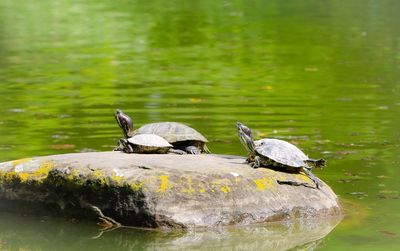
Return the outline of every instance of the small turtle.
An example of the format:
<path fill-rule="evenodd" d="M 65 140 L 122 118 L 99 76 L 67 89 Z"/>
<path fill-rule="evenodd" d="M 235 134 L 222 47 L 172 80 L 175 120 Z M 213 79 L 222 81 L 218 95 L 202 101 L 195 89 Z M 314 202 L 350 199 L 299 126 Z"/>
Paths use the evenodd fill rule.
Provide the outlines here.
<path fill-rule="evenodd" d="M 249 157 L 247 160 L 253 168 L 257 168 L 261 166 L 269 167 L 273 167 L 291 172 L 303 172 L 315 183 L 317 188 L 323 183 L 310 171 L 312 167 L 321 168 L 327 163 L 324 159 L 315 160 L 309 158 L 298 148 L 292 144 L 282 140 L 265 138 L 254 142 L 250 129 L 246 126 L 239 122 L 237 122 L 238 135 L 240 140 L 249 153 Z"/>
<path fill-rule="evenodd" d="M 210 153 L 206 145 L 207 139 L 196 130 L 186 125 L 180 123 L 174 122 L 163 122 L 147 124 L 141 127 L 134 131 L 133 128 L 133 124 L 132 120 L 128 115 L 124 114 L 121 110 L 117 109 L 115 113 L 115 117 L 117 122 L 122 130 L 126 138 L 129 138 L 135 135 L 142 134 L 154 134 L 159 136 L 163 138 L 173 145 L 173 149 L 169 151 L 180 154 L 190 153 L 193 154 Z"/>
<path fill-rule="evenodd" d="M 123 138 L 119 140 L 119 146 L 115 150 L 122 151 L 128 153 L 158 153 L 163 154 L 168 152 L 173 146 L 167 142 L 164 138 L 154 134 L 142 134 L 138 135 L 128 138 Z"/>

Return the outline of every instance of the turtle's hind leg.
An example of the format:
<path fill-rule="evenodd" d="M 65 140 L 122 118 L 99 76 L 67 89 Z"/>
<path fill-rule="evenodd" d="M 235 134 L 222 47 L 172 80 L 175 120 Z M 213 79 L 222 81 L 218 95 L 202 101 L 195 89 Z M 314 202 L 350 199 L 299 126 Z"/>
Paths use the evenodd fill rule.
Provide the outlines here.
<path fill-rule="evenodd" d="M 172 148 L 167 152 L 177 154 L 181 155 L 186 154 L 187 154 L 187 152 L 183 150 L 179 149 Z"/>
<path fill-rule="evenodd" d="M 185 147 L 185 149 L 184 149 L 187 153 L 192 154 L 201 154 L 202 150 L 199 148 L 195 146 L 191 146 L 193 145 Z"/>
<path fill-rule="evenodd" d="M 127 140 L 128 139 L 122 138 L 118 141 L 118 146 L 112 150 L 117 151 L 121 151 L 127 153 L 132 153 L 134 152 L 133 148 L 132 148 Z"/>
<path fill-rule="evenodd" d="M 303 166 L 302 170 L 315 184 L 317 189 L 319 189 L 322 185 L 322 184 L 321 180 L 314 175 L 311 171 L 304 167 Z"/>
<path fill-rule="evenodd" d="M 306 163 L 307 164 L 311 166 L 311 167 L 318 168 L 324 168 L 322 167 L 326 166 L 326 160 L 322 159 L 317 159 L 319 160 L 313 159 L 309 159 L 305 161 Z"/>
<path fill-rule="evenodd" d="M 192 154 L 196 155 L 197 154 L 201 154 L 202 150 L 198 147 L 194 145 L 183 146 L 179 145 L 178 146 L 174 146 L 174 148 L 168 151 L 177 154 Z"/>

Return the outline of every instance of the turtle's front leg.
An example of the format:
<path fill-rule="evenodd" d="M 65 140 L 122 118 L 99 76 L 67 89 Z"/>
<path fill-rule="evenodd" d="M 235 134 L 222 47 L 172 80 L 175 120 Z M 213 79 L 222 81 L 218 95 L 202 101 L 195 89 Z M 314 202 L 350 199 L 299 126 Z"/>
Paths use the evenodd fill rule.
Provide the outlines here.
<path fill-rule="evenodd" d="M 261 160 L 259 156 L 255 156 L 254 161 L 255 162 L 250 163 L 250 166 L 254 168 L 257 168 L 261 166 Z"/>
<path fill-rule="evenodd" d="M 116 146 L 113 150 L 114 151 L 124 151 L 124 147 L 122 143 L 121 142 L 122 139 L 119 139 L 118 142 L 117 148 Z"/>
<path fill-rule="evenodd" d="M 256 158 L 252 155 L 249 155 L 247 159 L 246 158 L 246 163 L 250 163 L 254 162 L 254 158 Z"/>
<path fill-rule="evenodd" d="M 129 143 L 127 139 L 123 138 L 122 137 L 119 141 L 119 147 L 118 145 L 117 149 L 126 153 L 133 153 L 134 151 L 132 147 Z"/>

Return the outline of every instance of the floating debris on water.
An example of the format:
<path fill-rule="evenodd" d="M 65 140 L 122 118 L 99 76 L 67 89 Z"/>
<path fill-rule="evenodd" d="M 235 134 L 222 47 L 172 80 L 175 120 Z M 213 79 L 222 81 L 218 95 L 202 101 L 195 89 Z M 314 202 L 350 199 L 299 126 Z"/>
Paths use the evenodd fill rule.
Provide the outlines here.
<path fill-rule="evenodd" d="M 393 232 L 385 230 L 379 230 L 379 234 L 380 233 L 386 236 L 396 236 L 397 234 Z"/>
<path fill-rule="evenodd" d="M 78 151 L 78 152 L 82 153 L 89 152 L 98 152 L 98 150 L 89 148 L 83 148 Z"/>
<path fill-rule="evenodd" d="M 50 148 L 54 150 L 62 150 L 71 149 L 75 148 L 75 145 L 73 144 L 57 144 L 55 145 L 51 145 Z"/>
<path fill-rule="evenodd" d="M 343 178 L 338 180 L 339 183 L 351 183 L 356 182 L 361 180 L 362 179 L 358 176 L 354 177 L 348 178 Z"/>
<path fill-rule="evenodd" d="M 364 199 L 365 197 L 369 197 L 367 196 L 369 195 L 364 192 L 351 192 L 347 194 L 349 194 L 355 196 L 359 199 Z"/>
<path fill-rule="evenodd" d="M 381 190 L 383 191 L 379 191 L 377 197 L 381 199 L 400 199 L 400 192 L 395 190 Z"/>
<path fill-rule="evenodd" d="M 8 111 L 15 113 L 22 113 L 26 111 L 23 109 L 17 108 L 13 108 L 15 109 L 11 109 Z"/>

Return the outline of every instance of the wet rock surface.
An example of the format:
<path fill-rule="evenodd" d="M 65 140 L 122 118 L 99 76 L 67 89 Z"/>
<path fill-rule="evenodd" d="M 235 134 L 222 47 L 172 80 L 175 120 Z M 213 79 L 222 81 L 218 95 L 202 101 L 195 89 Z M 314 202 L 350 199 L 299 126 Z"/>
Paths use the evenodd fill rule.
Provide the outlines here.
<path fill-rule="evenodd" d="M 48 213 L 86 218 L 95 217 L 90 207 L 94 206 L 102 210 L 104 214 L 127 226 L 136 226 L 158 228 L 178 228 L 213 227 L 231 225 L 240 225 L 296 219 L 308 219 L 318 217 L 326 217 L 341 214 L 337 197 L 325 182 L 320 189 L 316 189 L 314 184 L 306 175 L 281 172 L 265 168 L 253 169 L 244 163 L 245 159 L 241 157 L 209 154 L 198 155 L 150 154 L 127 154 L 119 152 L 90 152 L 29 158 L 0 163 L 0 209 L 20 210 L 25 212 Z M 303 184 L 299 186 L 287 185 L 292 182 Z"/>

